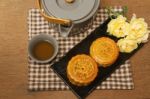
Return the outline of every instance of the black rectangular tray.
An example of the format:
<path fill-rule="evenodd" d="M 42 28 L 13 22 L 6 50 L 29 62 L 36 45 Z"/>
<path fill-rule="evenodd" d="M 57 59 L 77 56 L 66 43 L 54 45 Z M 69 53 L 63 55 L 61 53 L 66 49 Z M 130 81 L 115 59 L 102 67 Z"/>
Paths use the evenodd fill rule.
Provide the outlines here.
<path fill-rule="evenodd" d="M 95 40 L 100 37 L 108 37 L 116 41 L 118 39 L 116 38 L 111 36 L 110 37 L 106 31 L 107 29 L 107 25 L 110 20 L 109 18 L 108 20 L 103 23 L 102 25 L 97 28 L 88 36 L 73 48 L 63 57 L 57 62 L 52 65 L 51 67 L 55 72 L 70 88 L 78 98 L 82 99 L 84 98 L 92 92 L 97 86 L 101 84 L 101 82 L 107 78 L 112 72 L 122 64 L 128 59 L 138 50 L 143 46 L 143 44 L 139 45 L 139 46 L 136 50 L 131 53 L 120 53 L 120 54 L 117 60 L 114 64 L 109 67 L 106 68 L 100 67 L 99 68 L 98 76 L 96 78 L 91 84 L 87 86 L 81 87 L 76 86 L 70 83 L 69 78 L 68 80 L 66 71 L 67 65 L 70 59 L 74 56 L 78 54 L 88 54 L 89 56 L 89 50 L 91 43 Z"/>

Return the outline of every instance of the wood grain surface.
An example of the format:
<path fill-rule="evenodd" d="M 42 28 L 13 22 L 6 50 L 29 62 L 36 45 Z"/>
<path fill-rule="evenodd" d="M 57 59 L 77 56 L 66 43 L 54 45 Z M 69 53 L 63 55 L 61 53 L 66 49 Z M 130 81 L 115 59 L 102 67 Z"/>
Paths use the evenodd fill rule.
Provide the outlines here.
<path fill-rule="evenodd" d="M 27 86 L 28 76 L 28 66 L 27 55 L 28 37 L 27 20 L 28 10 L 31 8 L 36 8 L 36 1 L 34 0 L 0 0 L 0 99 L 77 99 L 71 91 L 51 91 L 35 92 L 31 92 L 27 90 L 28 84 Z M 133 75 L 135 86 L 136 87 L 132 90 L 98 90 L 94 91 L 91 95 L 86 98 L 89 99 L 150 99 L 150 46 L 150 42 L 149 42 L 139 51 L 131 58 Z M 150 0 L 101 0 L 101 6 L 127 5 L 129 9 L 128 15 L 129 19 L 131 17 L 133 13 L 135 13 L 140 17 L 144 17 L 147 22 L 148 22 L 150 27 Z"/>

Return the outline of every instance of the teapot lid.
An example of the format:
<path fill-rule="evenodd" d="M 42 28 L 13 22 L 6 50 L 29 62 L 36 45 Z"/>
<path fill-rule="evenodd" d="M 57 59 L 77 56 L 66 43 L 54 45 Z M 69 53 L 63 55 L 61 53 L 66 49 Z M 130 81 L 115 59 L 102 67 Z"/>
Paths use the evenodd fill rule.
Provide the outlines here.
<path fill-rule="evenodd" d="M 42 0 L 42 2 L 44 9 L 48 15 L 60 18 L 69 19 L 73 21 L 76 21 L 81 20 L 85 18 L 90 14 L 94 12 L 92 12 L 93 10 L 93 8 L 94 10 L 99 0 Z"/>

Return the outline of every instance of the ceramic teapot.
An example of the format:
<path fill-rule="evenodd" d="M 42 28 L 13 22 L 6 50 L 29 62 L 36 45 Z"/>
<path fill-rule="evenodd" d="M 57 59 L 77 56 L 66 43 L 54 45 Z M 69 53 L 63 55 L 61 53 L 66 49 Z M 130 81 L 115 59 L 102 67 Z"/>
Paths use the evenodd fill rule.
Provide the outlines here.
<path fill-rule="evenodd" d="M 58 24 L 58 30 L 61 36 L 63 37 L 67 37 L 70 33 L 73 28 L 78 24 L 78 25 L 83 23 L 91 18 L 96 12 L 97 11 L 100 4 L 100 0 L 37 0 L 38 2 L 38 6 L 40 10 L 41 15 L 47 20 L 51 23 L 55 23 Z M 41 10 L 44 9 L 44 11 Z"/>

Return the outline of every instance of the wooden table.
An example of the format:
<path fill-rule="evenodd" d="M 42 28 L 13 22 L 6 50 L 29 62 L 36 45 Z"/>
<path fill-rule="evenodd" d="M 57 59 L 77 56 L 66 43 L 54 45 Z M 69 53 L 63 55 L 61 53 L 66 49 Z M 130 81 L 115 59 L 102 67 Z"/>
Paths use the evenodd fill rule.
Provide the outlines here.
<path fill-rule="evenodd" d="M 0 99 L 77 99 L 71 91 L 52 91 L 34 92 L 30 92 L 27 90 L 28 84 L 27 86 L 28 76 L 28 66 L 27 53 L 28 35 L 27 20 L 28 10 L 31 8 L 35 8 L 36 4 L 35 0 L 0 0 Z M 149 42 L 139 51 L 131 58 L 132 65 L 133 75 L 135 86 L 136 87 L 132 90 L 97 90 L 93 92 L 89 97 L 88 95 L 88 99 L 127 99 L 125 98 L 132 99 L 150 99 L 150 46 L 150 42 Z M 138 17 L 144 17 L 147 22 L 148 22 L 150 27 L 150 0 L 101 0 L 101 6 L 127 5 L 129 9 L 128 15 L 130 19 L 131 15 L 132 17 L 132 13 L 136 13 Z"/>

